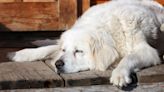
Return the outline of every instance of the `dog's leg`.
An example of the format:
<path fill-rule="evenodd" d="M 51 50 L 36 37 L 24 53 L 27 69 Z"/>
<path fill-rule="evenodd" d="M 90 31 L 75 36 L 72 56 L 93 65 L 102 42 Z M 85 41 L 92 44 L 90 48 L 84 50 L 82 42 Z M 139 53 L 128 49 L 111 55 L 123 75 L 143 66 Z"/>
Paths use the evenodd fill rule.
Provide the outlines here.
<path fill-rule="evenodd" d="M 51 46 L 47 46 L 36 48 L 31 48 L 25 49 L 15 52 L 8 53 L 8 55 L 7 55 L 10 60 L 18 62 L 31 61 L 35 61 L 44 59 L 51 58 L 51 56 L 59 50 L 59 46 L 57 45 L 49 45 Z"/>
<path fill-rule="evenodd" d="M 118 65 L 113 71 L 111 76 L 110 81 L 113 85 L 120 86 L 120 87 L 125 86 L 130 83 L 131 83 L 130 73 L 135 72 L 135 70 L 138 70 L 144 67 L 147 67 L 153 65 L 159 64 L 161 62 L 157 52 L 154 48 L 150 47 L 146 42 L 142 42 L 144 43 L 141 43 L 136 46 L 135 46 L 134 50 L 135 51 L 130 54 L 129 54 L 122 59 Z"/>

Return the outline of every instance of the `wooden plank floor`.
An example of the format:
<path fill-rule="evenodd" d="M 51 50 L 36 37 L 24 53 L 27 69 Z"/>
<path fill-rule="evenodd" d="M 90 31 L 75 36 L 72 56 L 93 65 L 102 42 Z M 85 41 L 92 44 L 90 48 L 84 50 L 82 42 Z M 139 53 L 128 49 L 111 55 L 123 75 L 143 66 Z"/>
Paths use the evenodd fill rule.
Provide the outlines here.
<path fill-rule="evenodd" d="M 86 71 L 77 73 L 69 74 L 61 74 L 60 76 L 64 79 L 65 83 L 66 88 L 67 87 L 80 86 L 98 85 L 103 84 L 109 84 L 109 80 L 111 72 L 111 70 L 108 70 L 104 72 L 96 71 Z"/>
<path fill-rule="evenodd" d="M 61 77 L 59 76 L 48 67 L 42 62 L 41 61 L 39 62 L 29 62 L 19 63 L 13 62 L 1 63 L 0 66 L 0 89 L 16 89 L 39 88 L 47 88 L 56 87 L 60 87 L 65 86 L 62 84 L 64 84 Z"/>
<path fill-rule="evenodd" d="M 37 89 L 20 89 L 10 90 L 6 90 L 0 91 L 1 92 L 164 92 L 164 83 L 151 83 L 153 84 L 145 85 L 147 84 L 137 85 L 137 88 L 136 85 L 134 85 L 131 87 L 127 89 L 120 89 L 114 86 L 110 85 L 98 85 L 86 86 L 76 87 L 60 88 L 53 88 Z"/>
<path fill-rule="evenodd" d="M 85 86 L 96 85 L 100 85 L 109 84 L 109 79 L 111 74 L 111 70 L 108 70 L 104 72 L 96 71 L 86 71 L 77 73 L 69 74 L 61 74 L 59 75 L 57 74 L 48 67 L 44 62 L 40 61 L 36 62 L 26 62 L 22 63 L 14 62 L 8 62 L 0 63 L 0 90 L 9 89 L 19 89 L 38 88 L 46 88 L 65 87 Z M 153 83 L 164 82 L 164 71 L 163 73 L 164 64 L 162 65 L 161 65 L 145 69 L 140 72 L 137 73 L 138 81 L 139 84 L 145 84 L 143 83 L 149 84 Z"/>
<path fill-rule="evenodd" d="M 104 72 L 96 71 L 86 71 L 77 73 L 69 74 L 61 74 L 59 75 L 54 72 L 47 64 L 41 61 L 35 62 L 27 62 L 21 63 L 13 62 L 9 61 L 6 57 L 6 54 L 9 52 L 16 51 L 23 48 L 28 47 L 34 47 L 26 43 L 26 42 L 30 43 L 30 41 L 35 40 L 39 39 L 50 38 L 55 35 L 58 35 L 56 34 L 51 34 L 51 36 L 49 36 L 43 33 L 42 38 L 38 37 L 40 36 L 34 35 L 35 33 L 31 35 L 23 35 L 24 34 L 15 35 L 16 39 L 12 39 L 15 38 L 11 36 L 6 34 L 6 38 L 1 36 L 0 37 L 0 52 L 1 50 L 0 57 L 0 90 L 9 89 L 19 89 L 38 88 L 45 88 L 64 87 L 84 86 L 95 85 L 99 85 L 106 84 L 110 85 L 109 80 L 110 75 L 111 77 L 111 70 L 108 70 Z M 139 71 L 135 77 L 133 75 L 134 81 L 137 76 L 138 80 L 135 80 L 140 84 L 146 83 L 147 84 L 162 82 L 164 82 L 164 71 L 163 73 L 164 64 L 145 69 L 140 72 Z M 30 36 L 30 40 L 27 38 Z M 21 37 L 21 38 L 19 41 L 19 37 Z M 21 39 L 22 43 L 20 43 Z M 35 38 L 32 37 L 34 36 Z"/>

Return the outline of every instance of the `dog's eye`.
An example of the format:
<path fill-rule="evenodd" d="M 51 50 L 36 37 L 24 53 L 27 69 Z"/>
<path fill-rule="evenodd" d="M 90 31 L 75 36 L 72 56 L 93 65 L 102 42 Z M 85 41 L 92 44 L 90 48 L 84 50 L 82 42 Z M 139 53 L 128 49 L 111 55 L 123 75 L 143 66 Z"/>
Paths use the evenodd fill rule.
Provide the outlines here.
<path fill-rule="evenodd" d="M 75 50 L 75 53 L 83 53 L 83 51 L 81 50 Z"/>

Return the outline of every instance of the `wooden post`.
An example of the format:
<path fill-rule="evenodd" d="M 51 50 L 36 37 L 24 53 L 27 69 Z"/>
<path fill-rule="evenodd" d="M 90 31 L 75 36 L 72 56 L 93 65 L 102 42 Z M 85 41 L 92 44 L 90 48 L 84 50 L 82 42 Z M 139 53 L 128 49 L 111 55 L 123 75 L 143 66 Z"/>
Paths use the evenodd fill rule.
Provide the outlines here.
<path fill-rule="evenodd" d="M 60 20 L 59 18 L 60 23 L 60 27 L 63 28 L 67 29 L 66 30 L 70 28 L 74 23 L 77 18 L 77 0 L 59 0 L 59 12 Z"/>
<path fill-rule="evenodd" d="M 92 0 L 77 0 L 77 7 L 78 5 L 77 9 L 78 7 L 77 12 L 78 16 L 77 14 L 78 17 L 82 15 L 90 6 L 90 1 Z"/>
<path fill-rule="evenodd" d="M 82 9 L 84 13 L 90 6 L 90 0 L 82 0 L 82 6 L 83 4 Z"/>

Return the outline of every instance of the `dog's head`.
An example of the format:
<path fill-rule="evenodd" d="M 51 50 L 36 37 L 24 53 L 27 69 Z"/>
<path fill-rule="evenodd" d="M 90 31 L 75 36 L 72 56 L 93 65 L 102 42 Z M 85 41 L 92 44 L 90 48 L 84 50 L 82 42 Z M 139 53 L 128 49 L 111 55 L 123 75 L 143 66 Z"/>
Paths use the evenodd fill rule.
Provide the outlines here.
<path fill-rule="evenodd" d="M 57 60 L 55 64 L 58 70 L 58 72 L 69 73 L 77 72 L 87 70 L 97 69 L 98 70 L 105 70 L 108 66 L 110 62 L 110 61 L 107 60 L 111 60 L 115 59 L 115 57 L 111 57 L 110 54 L 115 56 L 115 51 L 108 46 L 107 45 L 103 40 L 104 39 L 100 39 L 98 40 L 94 34 L 92 35 L 88 31 L 88 33 L 81 31 L 68 31 L 64 33 L 63 33 L 62 37 L 61 35 L 60 44 L 59 59 Z"/>

